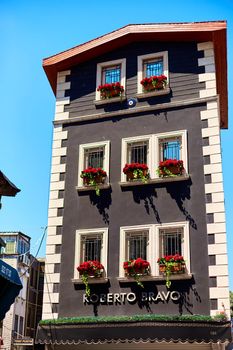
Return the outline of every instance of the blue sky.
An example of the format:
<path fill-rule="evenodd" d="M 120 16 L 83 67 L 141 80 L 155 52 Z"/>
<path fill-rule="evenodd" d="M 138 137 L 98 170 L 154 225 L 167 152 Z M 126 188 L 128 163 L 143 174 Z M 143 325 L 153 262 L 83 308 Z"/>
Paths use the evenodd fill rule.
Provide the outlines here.
<path fill-rule="evenodd" d="M 122 2 L 100 1 L 60 0 L 39 1 L 27 0 L 0 0 L 0 65 L 1 127 L 0 146 L 1 162 L 0 168 L 22 191 L 14 198 L 2 198 L 3 207 L 0 213 L 0 231 L 21 231 L 32 237 L 32 252 L 35 253 L 47 222 L 47 213 L 49 186 L 52 134 L 52 121 L 54 116 L 55 98 L 42 68 L 42 59 L 49 56 L 109 32 L 127 24 L 134 23 L 177 22 L 190 21 L 227 20 L 228 26 L 229 120 L 229 130 L 222 131 L 222 145 L 225 197 L 227 221 L 228 244 L 231 291 L 233 287 L 233 256 L 232 251 L 233 241 L 231 230 L 233 223 L 233 188 L 232 184 L 233 162 L 230 161 L 233 148 L 233 132 L 231 120 L 233 95 L 232 73 L 233 69 L 233 36 L 233 0 L 207 0 L 173 1 L 169 0 L 160 2 L 156 1 L 129 0 Z M 46 252 L 44 243 L 39 255 L 43 256 Z"/>

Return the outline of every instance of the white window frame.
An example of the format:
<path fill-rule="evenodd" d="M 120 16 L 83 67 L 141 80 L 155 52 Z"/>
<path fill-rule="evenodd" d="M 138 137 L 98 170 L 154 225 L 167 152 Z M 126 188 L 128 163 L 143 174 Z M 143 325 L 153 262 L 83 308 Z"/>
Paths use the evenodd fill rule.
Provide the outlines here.
<path fill-rule="evenodd" d="M 153 53 L 145 55 L 142 55 L 138 56 L 138 71 L 137 88 L 137 92 L 138 94 L 143 93 L 143 87 L 140 82 L 144 77 L 143 66 L 143 62 L 147 60 L 150 60 L 155 59 L 161 57 L 163 58 L 163 69 L 164 67 L 163 73 L 167 78 L 167 83 L 169 83 L 169 79 L 168 60 L 168 51 L 160 51 L 162 52 Z"/>
<path fill-rule="evenodd" d="M 152 135 L 143 135 L 141 136 L 137 136 L 133 137 L 125 138 L 122 139 L 122 146 L 121 155 L 122 153 L 121 162 L 121 181 L 124 182 L 126 181 L 126 176 L 123 172 L 123 169 L 125 165 L 127 162 L 127 147 L 129 143 L 134 143 L 142 141 L 148 141 L 149 145 L 148 156 L 148 163 L 147 165 L 149 169 L 149 171 L 150 175 L 153 167 L 152 151 Z"/>
<path fill-rule="evenodd" d="M 188 173 L 188 160 L 187 141 L 187 130 L 177 130 L 179 131 L 174 131 L 163 133 L 158 134 L 154 135 L 155 141 L 155 160 L 154 158 L 155 164 L 155 168 L 157 164 L 157 166 L 159 166 L 160 156 L 160 151 L 159 140 L 168 138 L 168 139 L 177 137 L 181 137 L 181 146 L 182 144 L 181 151 L 181 155 L 180 159 L 184 161 L 183 162 L 184 168 L 186 173 Z M 155 172 L 155 177 L 159 177 L 160 176 L 156 173 Z"/>
<path fill-rule="evenodd" d="M 80 144 L 79 147 L 79 155 L 78 174 L 78 187 L 82 187 L 83 185 L 83 180 L 80 176 L 82 170 L 84 170 L 84 154 L 86 149 L 96 148 L 100 147 L 104 147 L 104 153 L 105 151 L 104 158 L 104 163 L 103 170 L 107 172 L 106 183 L 110 182 L 109 181 L 109 168 L 110 148 L 110 141 L 99 141 L 101 142 L 97 142 L 85 144 Z"/>
<path fill-rule="evenodd" d="M 102 243 L 101 258 L 102 256 L 101 264 L 103 264 L 105 270 L 104 271 L 104 277 L 108 276 L 107 275 L 107 271 L 108 251 L 108 228 L 95 228 L 93 229 L 86 229 L 76 230 L 75 245 L 75 251 L 74 272 L 74 279 L 79 279 L 80 275 L 77 269 L 77 267 L 82 262 L 80 261 L 81 257 L 81 239 L 83 235 L 87 236 L 88 235 L 102 234 L 103 238 Z"/>
<path fill-rule="evenodd" d="M 148 235 L 149 239 L 147 260 L 150 264 L 151 276 L 160 276 L 157 260 L 160 256 L 160 248 L 159 243 L 160 230 L 164 229 L 179 228 L 183 228 L 183 241 L 182 245 L 183 252 L 183 256 L 186 263 L 186 272 L 190 274 L 190 247 L 189 224 L 188 220 L 183 222 L 176 222 L 160 224 L 152 224 L 144 225 L 128 226 L 120 227 L 120 240 L 119 263 L 119 278 L 125 278 L 125 272 L 123 266 L 123 264 L 126 259 L 126 249 L 127 233 L 140 231 L 144 230 L 148 230 Z"/>
<path fill-rule="evenodd" d="M 149 241 L 147 253 L 148 253 L 147 259 L 150 263 L 152 256 L 152 248 L 150 244 L 152 240 L 152 233 L 153 225 L 149 224 L 150 225 L 142 225 L 132 226 L 120 227 L 120 242 L 119 261 L 119 277 L 125 277 L 125 272 L 123 266 L 124 261 L 126 261 L 126 253 L 125 255 L 126 250 L 126 246 L 127 234 L 133 232 L 138 232 L 147 230 L 148 232 L 148 237 Z"/>
<path fill-rule="evenodd" d="M 159 246 L 160 242 L 159 243 L 160 230 L 175 228 L 182 228 L 183 230 L 183 245 L 182 249 L 183 251 L 183 255 L 186 265 L 187 273 L 190 273 L 190 246 L 189 227 L 189 223 L 190 222 L 187 221 L 183 222 L 178 222 L 166 223 L 159 225 L 155 225 L 155 240 L 156 258 L 156 262 L 157 262 L 157 260 L 160 256 Z M 159 275 L 159 267 L 157 263 L 156 263 L 155 273 L 155 275 Z"/>
<path fill-rule="evenodd" d="M 106 67 L 111 66 L 120 65 L 121 67 L 121 79 L 120 83 L 124 88 L 123 96 L 125 94 L 126 86 L 126 58 L 122 58 L 122 59 L 104 62 L 99 63 L 97 64 L 96 83 L 96 101 L 101 100 L 100 93 L 100 91 L 97 91 L 98 86 L 101 85 L 102 81 L 102 69 Z"/>
<path fill-rule="evenodd" d="M 164 138 L 181 137 L 182 148 L 181 149 L 181 160 L 183 160 L 184 166 L 186 173 L 188 173 L 188 162 L 187 139 L 187 130 L 177 130 L 179 131 L 174 131 L 156 134 L 148 135 L 144 135 L 132 137 L 124 138 L 122 139 L 121 160 L 121 182 L 126 182 L 126 176 L 123 172 L 124 167 L 127 162 L 127 147 L 128 143 L 138 142 L 143 141 L 148 141 L 149 143 L 148 165 L 150 177 L 151 179 L 160 178 L 156 171 L 159 165 L 160 155 L 159 139 Z"/>

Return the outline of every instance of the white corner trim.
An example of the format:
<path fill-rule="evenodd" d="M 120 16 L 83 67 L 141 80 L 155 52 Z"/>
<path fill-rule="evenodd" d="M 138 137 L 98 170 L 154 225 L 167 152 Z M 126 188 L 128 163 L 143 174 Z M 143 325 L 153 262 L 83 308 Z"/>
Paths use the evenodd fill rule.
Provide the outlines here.
<path fill-rule="evenodd" d="M 143 62 L 147 60 L 155 59 L 159 57 L 162 57 L 163 59 L 163 64 L 164 68 L 163 73 L 167 78 L 167 83 L 169 83 L 169 79 L 168 60 L 168 51 L 160 51 L 162 52 L 151 53 L 153 54 L 142 55 L 138 56 L 137 64 L 138 64 L 137 86 L 137 93 L 139 94 L 143 92 L 143 87 L 140 83 L 143 78 L 144 78 L 143 69 Z"/>
<path fill-rule="evenodd" d="M 205 185 L 205 194 L 210 194 L 212 199 L 211 203 L 206 203 L 206 214 L 213 214 L 213 223 L 208 223 L 206 229 L 207 234 L 213 234 L 215 239 L 214 244 L 208 244 L 208 255 L 216 255 L 216 264 L 209 267 L 209 276 L 217 278 L 217 288 L 210 288 L 210 297 L 218 300 L 218 310 L 211 310 L 211 314 L 215 314 L 222 309 L 221 303 L 224 302 L 226 312 L 230 317 L 229 298 L 229 288 L 220 288 L 224 279 L 224 287 L 229 285 L 228 278 L 227 252 L 226 245 L 226 233 L 225 212 L 223 186 L 220 135 L 220 124 L 219 126 L 220 115 L 218 101 L 214 102 L 207 102 L 207 109 L 200 112 L 200 119 L 208 121 L 206 125 L 202 127 L 202 137 L 209 139 L 209 146 L 203 146 L 203 156 L 209 155 L 210 163 L 204 166 L 204 173 L 211 176 L 211 182 Z M 200 97 L 207 96 L 212 96 L 216 95 L 216 81 L 214 55 L 213 44 L 211 41 L 206 43 L 201 43 L 197 45 L 199 51 L 204 51 L 204 58 L 198 60 L 199 66 L 205 67 L 205 73 L 199 74 L 199 81 L 205 81 L 205 89 L 200 91 Z"/>
<path fill-rule="evenodd" d="M 68 71 L 58 72 L 57 77 L 56 97 L 55 117 L 54 120 L 57 121 L 67 119 L 69 118 L 69 112 L 65 112 L 64 108 L 65 106 L 66 105 L 70 103 L 70 98 L 66 96 L 65 96 L 67 89 L 68 91 L 71 87 L 71 82 L 66 82 L 66 77 L 71 74 L 71 70 L 66 70 Z"/>

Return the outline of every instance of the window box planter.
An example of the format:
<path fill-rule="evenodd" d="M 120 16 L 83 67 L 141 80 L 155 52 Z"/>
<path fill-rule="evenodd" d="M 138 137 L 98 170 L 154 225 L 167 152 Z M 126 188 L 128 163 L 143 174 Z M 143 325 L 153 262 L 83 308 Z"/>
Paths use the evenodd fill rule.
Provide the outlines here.
<path fill-rule="evenodd" d="M 123 168 L 123 172 L 126 176 L 127 181 L 141 181 L 144 183 L 146 183 L 149 178 L 148 167 L 146 164 L 135 163 L 131 163 L 129 164 L 125 164 L 125 167 Z"/>
<path fill-rule="evenodd" d="M 88 167 L 88 168 L 82 171 L 80 176 L 83 180 L 83 183 L 84 187 L 88 187 L 89 188 L 90 186 L 94 188 L 97 196 L 100 196 L 100 192 L 101 184 L 102 186 L 105 182 L 107 174 L 104 170 L 100 168 L 96 168 Z"/>
<path fill-rule="evenodd" d="M 145 77 L 143 80 L 142 78 L 141 82 L 140 82 L 143 87 L 143 91 L 145 92 L 149 92 L 153 91 L 162 90 L 166 88 L 167 82 L 167 77 L 164 75 L 160 75 L 158 76 Z"/>
<path fill-rule="evenodd" d="M 90 279 L 98 279 L 102 277 L 103 276 L 104 268 L 104 267 L 99 261 L 95 260 L 90 260 L 80 264 L 77 268 L 78 271 L 81 277 L 81 279 L 85 286 L 85 291 L 87 296 L 89 297 L 90 295 L 90 290 L 89 283 Z"/>
<path fill-rule="evenodd" d="M 101 100 L 105 100 L 117 97 L 121 97 L 124 91 L 124 87 L 118 82 L 115 83 L 99 85 L 97 89 L 100 93 L 100 96 Z"/>
<path fill-rule="evenodd" d="M 174 264 L 170 266 L 170 271 L 172 274 L 176 274 L 185 273 L 185 264 L 183 263 L 172 263 Z M 159 271 L 162 273 L 166 274 L 166 270 L 167 268 L 165 264 L 161 264 L 160 266 L 159 264 Z"/>
<path fill-rule="evenodd" d="M 166 285 L 168 289 L 171 285 L 170 276 L 176 274 L 184 274 L 186 270 L 186 267 L 185 262 L 183 256 L 179 255 L 180 254 L 176 254 L 174 255 L 170 255 L 162 257 L 157 260 L 157 262 L 159 265 L 159 272 L 166 276 Z"/>
<path fill-rule="evenodd" d="M 126 277 L 133 277 L 137 284 L 139 286 L 143 288 L 144 288 L 143 284 L 141 281 L 141 277 L 146 276 L 148 276 L 149 272 L 150 266 L 149 262 L 143 259 L 139 258 L 123 262 L 123 269 L 124 267 Z"/>
<path fill-rule="evenodd" d="M 157 170 L 159 176 L 162 177 L 169 177 L 180 176 L 184 174 L 184 170 L 183 161 L 181 160 L 171 159 L 167 159 L 169 160 L 161 161 L 159 164 L 159 166 Z"/>

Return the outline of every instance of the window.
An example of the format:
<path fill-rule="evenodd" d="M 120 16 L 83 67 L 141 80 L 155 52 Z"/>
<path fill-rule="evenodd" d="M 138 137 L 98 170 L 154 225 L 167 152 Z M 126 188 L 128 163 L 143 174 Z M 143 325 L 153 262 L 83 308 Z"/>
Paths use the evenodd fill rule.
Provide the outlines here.
<path fill-rule="evenodd" d="M 161 229 L 160 232 L 160 251 L 161 255 L 174 255 L 176 254 L 183 255 L 182 243 L 183 241 L 183 228 L 179 227 L 177 228 Z"/>
<path fill-rule="evenodd" d="M 156 148 L 155 157 L 155 161 L 158 165 L 160 161 L 164 161 L 168 159 L 170 159 L 183 160 L 184 168 L 186 173 L 188 173 L 188 168 L 187 145 L 187 131 L 185 130 L 179 130 L 181 131 L 169 132 L 165 134 L 159 134 L 155 135 L 155 150 Z"/>
<path fill-rule="evenodd" d="M 125 277 L 123 266 L 124 261 L 131 259 L 135 259 L 139 257 L 146 260 L 150 263 L 151 276 L 159 276 L 159 268 L 157 262 L 158 258 L 165 255 L 173 255 L 178 254 L 183 255 L 184 259 L 186 262 L 186 266 L 188 273 L 190 270 L 189 235 L 189 226 L 188 222 L 180 222 L 176 223 L 171 223 L 159 225 L 155 224 L 149 225 L 144 225 L 125 227 L 120 227 L 120 248 L 119 271 L 119 277 Z"/>
<path fill-rule="evenodd" d="M 98 229 L 78 230 L 76 232 L 75 258 L 75 263 L 74 278 L 79 278 L 79 274 L 77 270 L 77 266 L 81 263 L 85 261 L 92 260 L 96 260 L 100 261 L 103 265 L 105 269 L 105 274 L 107 274 L 107 260 L 108 238 L 108 231 L 107 227 L 102 229 Z"/>
<path fill-rule="evenodd" d="M 169 78 L 168 75 L 168 54 L 167 50 L 162 52 L 154 53 L 146 55 L 140 56 L 138 56 L 138 94 L 143 93 L 143 88 L 141 84 L 140 83 L 142 79 L 146 77 L 157 76 L 163 74 Z"/>
<path fill-rule="evenodd" d="M 128 260 L 140 258 L 150 261 L 151 259 L 151 254 L 150 243 L 152 240 L 152 229 L 153 225 L 138 225 L 140 226 L 122 227 L 120 229 L 120 250 L 119 269 L 119 273 L 120 277 L 124 277 L 125 273 L 123 267 L 123 263 Z"/>
<path fill-rule="evenodd" d="M 4 240 L 6 244 L 6 245 L 4 249 L 4 253 L 7 254 L 12 254 L 16 253 L 16 238 L 14 237 L 7 237 L 9 238 L 4 238 Z"/>
<path fill-rule="evenodd" d="M 122 139 L 122 155 L 121 170 L 123 169 L 126 163 L 140 163 L 140 164 L 144 163 L 148 165 L 149 169 L 150 170 L 151 170 L 152 164 L 152 158 L 151 160 L 152 152 L 152 135 L 144 135 L 146 136 L 141 136 L 126 138 Z M 122 182 L 126 181 L 126 176 L 122 171 L 121 173 L 121 180 Z"/>
<path fill-rule="evenodd" d="M 168 159 L 173 159 L 180 160 L 181 158 L 182 141 L 181 136 L 173 136 L 175 137 L 167 138 L 159 138 L 159 149 L 160 157 L 159 157 L 161 161 L 164 161 Z"/>
<path fill-rule="evenodd" d="M 179 223 L 173 223 L 158 225 L 157 224 L 155 228 L 156 244 L 158 248 L 157 250 L 159 257 L 166 255 L 173 255 L 178 254 L 183 256 L 186 264 L 187 271 L 190 271 L 190 264 L 189 241 L 189 226 L 188 222 L 181 222 Z M 156 266 L 156 275 L 160 274 L 159 273 L 158 266 Z"/>
<path fill-rule="evenodd" d="M 126 260 L 136 259 L 139 257 L 145 260 L 147 260 L 147 255 L 148 255 L 147 251 L 148 243 L 148 231 L 142 231 L 136 232 L 132 231 L 134 232 L 127 232 L 126 237 Z"/>
<path fill-rule="evenodd" d="M 98 63 L 97 66 L 96 90 L 96 100 L 100 100 L 100 93 L 97 89 L 99 85 L 105 84 L 109 84 L 118 82 L 123 86 L 125 91 L 126 81 L 126 59 L 124 58 L 122 59 L 106 62 Z M 104 102 L 108 102 L 110 100 L 108 100 Z"/>
<path fill-rule="evenodd" d="M 103 168 L 104 162 L 104 146 L 99 146 L 101 147 L 91 148 L 86 148 L 84 151 L 84 166 L 85 168 L 90 167 L 99 167 Z"/>
<path fill-rule="evenodd" d="M 100 261 L 101 259 L 101 253 L 103 236 L 100 232 L 100 234 L 96 233 L 98 234 L 81 235 L 81 246 L 80 261 L 83 262 L 83 261 L 96 260 Z"/>
<path fill-rule="evenodd" d="M 186 173 L 188 173 L 187 150 L 187 130 L 179 130 L 179 131 L 150 135 L 139 136 L 127 138 L 122 139 L 122 156 L 121 169 L 123 169 L 126 163 L 132 163 L 136 162 L 140 163 L 144 163 L 148 165 L 150 176 L 151 179 L 159 177 L 156 171 L 160 161 L 163 161 L 169 159 L 183 160 Z M 121 171 L 121 180 L 122 182 L 126 181 L 126 175 Z"/>
<path fill-rule="evenodd" d="M 158 57 L 151 60 L 144 60 L 143 63 L 143 69 L 144 77 L 149 77 L 157 75 L 156 76 L 163 74 L 164 70 L 163 68 L 164 64 L 163 63 L 163 59 L 162 57 Z"/>
<path fill-rule="evenodd" d="M 78 182 L 78 186 L 82 187 L 83 183 L 81 176 L 80 178 L 81 171 L 89 167 L 99 168 L 97 167 L 99 167 L 103 169 L 107 173 L 106 184 L 109 180 L 109 160 L 110 146 L 110 142 L 108 141 L 102 141 L 104 142 L 100 142 L 85 144 L 83 144 L 79 146 L 79 165 Z"/>
<path fill-rule="evenodd" d="M 117 65 L 113 66 L 103 67 L 102 70 L 101 84 L 109 84 L 119 82 L 121 81 L 121 65 Z"/>
<path fill-rule="evenodd" d="M 18 329 L 18 324 L 19 316 L 17 315 L 15 315 L 14 324 L 14 336 L 17 337 Z"/>
<path fill-rule="evenodd" d="M 127 163 L 143 163 L 147 164 L 148 160 L 148 156 L 149 146 L 148 140 L 144 141 L 134 142 L 131 142 L 127 143 Z"/>

